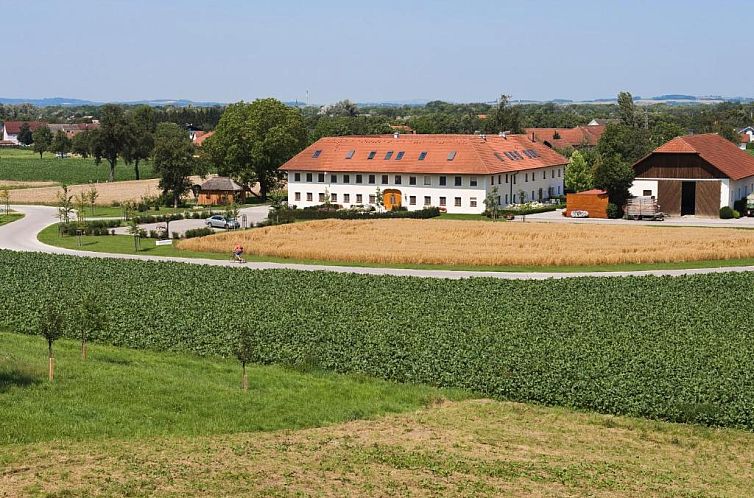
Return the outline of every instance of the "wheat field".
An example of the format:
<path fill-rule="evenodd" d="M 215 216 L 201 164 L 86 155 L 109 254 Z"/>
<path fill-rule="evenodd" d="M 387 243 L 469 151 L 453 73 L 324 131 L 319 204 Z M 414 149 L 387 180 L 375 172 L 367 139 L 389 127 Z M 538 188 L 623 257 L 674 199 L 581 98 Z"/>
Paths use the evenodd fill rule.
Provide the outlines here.
<path fill-rule="evenodd" d="M 659 263 L 746 258 L 754 258 L 754 230 L 722 228 L 701 228 L 609 225 L 605 224 L 566 224 L 432 220 L 323 220 L 268 227 L 240 232 L 228 232 L 179 242 L 178 248 L 206 252 L 230 252 L 237 242 L 241 242 L 249 254 L 286 258 L 386 264 L 419 264 L 485 266 L 559 266 L 606 265 L 636 263 Z"/>

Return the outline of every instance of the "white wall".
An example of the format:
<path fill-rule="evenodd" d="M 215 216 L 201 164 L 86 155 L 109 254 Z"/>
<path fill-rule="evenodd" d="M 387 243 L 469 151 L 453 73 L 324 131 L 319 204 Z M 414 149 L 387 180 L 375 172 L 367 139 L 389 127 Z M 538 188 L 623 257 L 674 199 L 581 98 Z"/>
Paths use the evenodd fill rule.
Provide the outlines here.
<path fill-rule="evenodd" d="M 323 204 L 320 195 L 334 195 L 338 198 L 331 201 L 346 207 L 370 204 L 369 196 L 375 194 L 378 187 L 383 193 L 387 189 L 395 189 L 401 192 L 403 206 L 410 210 L 419 210 L 429 206 L 445 208 L 450 213 L 480 214 L 485 210 L 484 200 L 488 192 L 497 187 L 501 205 L 511 204 L 514 196 L 520 203 L 520 191 L 525 191 L 526 201 L 538 199 L 540 187 L 544 200 L 550 197 L 548 188 L 552 188 L 553 195 L 563 195 L 563 167 L 558 167 L 519 172 L 515 175 L 509 174 L 491 175 L 442 175 L 400 174 L 401 183 L 396 185 L 396 173 L 388 174 L 388 183 L 382 183 L 382 173 L 374 173 L 374 183 L 369 183 L 369 173 L 324 173 L 324 181 L 320 181 L 318 172 L 288 172 L 288 203 L 301 208 Z M 455 186 L 455 176 L 461 176 L 462 186 Z M 440 176 L 445 176 L 446 185 L 440 185 Z M 460 207 L 455 204 L 455 197 L 460 197 L 461 203 Z M 416 185 L 410 185 L 411 177 L 416 177 Z M 344 183 L 344 175 L 348 175 L 350 183 Z M 361 183 L 357 183 L 357 174 L 362 176 Z M 337 182 L 332 181 L 331 175 L 337 175 Z M 425 205 L 425 197 L 429 197 L 430 203 Z M 311 182 L 307 181 L 307 174 L 311 174 Z M 476 179 L 476 186 L 471 185 L 472 179 Z M 425 177 L 428 177 L 429 185 L 425 185 Z M 349 201 L 345 201 L 345 194 L 349 194 Z M 415 197 L 415 204 L 411 203 L 411 196 Z M 311 201 L 306 195 L 311 193 Z M 296 173 L 300 175 L 296 181 Z"/>
<path fill-rule="evenodd" d="M 648 180 L 636 179 L 633 183 L 629 190 L 631 196 L 644 196 L 644 190 L 651 190 L 651 196 L 657 198 L 658 194 L 658 180 Z"/>
<path fill-rule="evenodd" d="M 8 134 L 4 126 L 3 129 L 3 140 L 6 141 L 10 141 L 15 143 L 18 144 L 17 135 L 15 134 Z"/>
<path fill-rule="evenodd" d="M 725 197 L 721 190 L 721 206 L 726 205 L 733 207 L 733 203 L 737 200 L 742 199 L 754 192 L 754 175 L 737 181 L 731 181 L 728 189 L 729 191 Z M 727 204 L 722 204 L 726 198 L 728 202 Z M 727 184 L 728 180 L 723 181 Z"/>

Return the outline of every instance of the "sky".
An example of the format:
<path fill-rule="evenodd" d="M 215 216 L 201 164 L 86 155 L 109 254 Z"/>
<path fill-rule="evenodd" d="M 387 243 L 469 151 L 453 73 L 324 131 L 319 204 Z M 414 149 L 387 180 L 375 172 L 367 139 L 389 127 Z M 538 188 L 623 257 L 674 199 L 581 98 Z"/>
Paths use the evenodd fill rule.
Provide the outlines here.
<path fill-rule="evenodd" d="M 0 70 L 0 96 L 11 98 L 68 97 L 99 101 L 120 101 L 168 98 L 229 102 L 267 97 L 304 101 L 319 105 L 347 98 L 357 102 L 403 101 L 417 99 L 463 102 L 493 101 L 501 92 L 517 99 L 546 100 L 561 98 L 577 100 L 611 97 L 623 89 L 644 97 L 672 93 L 699 95 L 754 96 L 754 65 L 748 41 L 752 24 L 752 2 L 728 0 L 634 0 L 506 1 L 352 0 L 266 1 L 246 0 L 0 0 L 0 32 L 4 41 Z"/>

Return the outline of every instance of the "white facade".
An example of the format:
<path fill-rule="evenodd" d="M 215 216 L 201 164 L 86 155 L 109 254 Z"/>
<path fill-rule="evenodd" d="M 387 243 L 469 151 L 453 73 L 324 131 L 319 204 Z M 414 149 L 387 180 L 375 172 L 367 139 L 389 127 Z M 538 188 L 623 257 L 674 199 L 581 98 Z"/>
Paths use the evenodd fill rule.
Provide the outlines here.
<path fill-rule="evenodd" d="M 14 143 L 15 144 L 19 144 L 17 136 L 17 134 L 12 134 L 8 133 L 4 125 L 3 127 L 3 136 L 2 140 L 5 141 L 9 141 Z"/>
<path fill-rule="evenodd" d="M 727 179 L 667 179 L 674 181 L 687 181 L 698 182 L 711 181 L 720 183 L 720 207 L 728 206 L 732 208 L 735 201 L 746 198 L 749 194 L 754 193 L 754 175 L 737 181 Z M 648 195 L 658 198 L 658 179 L 637 179 L 633 183 L 629 191 L 632 196 L 644 196 Z"/>
<path fill-rule="evenodd" d="M 409 210 L 418 210 L 428 207 L 440 207 L 449 213 L 470 214 L 479 214 L 485 211 L 484 199 L 497 186 L 498 203 L 503 206 L 520 202 L 525 202 L 533 200 L 545 200 L 563 194 L 563 166 L 491 175 L 444 174 L 370 173 L 341 172 L 333 173 L 298 171 L 288 171 L 288 204 L 303 208 L 323 204 L 329 194 L 331 202 L 347 208 L 360 205 L 375 205 L 377 188 L 385 195 L 386 191 L 398 191 L 401 195 L 401 205 Z"/>

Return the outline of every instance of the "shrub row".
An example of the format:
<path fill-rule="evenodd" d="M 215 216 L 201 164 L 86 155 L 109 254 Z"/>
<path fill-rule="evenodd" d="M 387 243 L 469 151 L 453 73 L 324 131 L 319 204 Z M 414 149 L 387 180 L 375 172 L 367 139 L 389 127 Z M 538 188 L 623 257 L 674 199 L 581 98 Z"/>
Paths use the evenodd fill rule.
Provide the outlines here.
<path fill-rule="evenodd" d="M 300 209 L 282 207 L 275 210 L 269 217 L 276 219 L 280 223 L 285 223 L 297 220 L 343 219 L 378 219 L 397 218 L 426 219 L 436 217 L 440 215 L 440 210 L 436 207 L 432 207 L 414 211 L 402 210 L 386 211 L 382 212 L 374 211 L 363 211 L 346 209 L 334 210 Z"/>
<path fill-rule="evenodd" d="M 754 430 L 754 334 L 750 318 L 754 297 L 751 293 L 710 292 L 710 289 L 753 289 L 753 273 L 723 273 L 680 277 L 572 278 L 544 281 L 506 281 L 482 278 L 453 280 L 277 270 L 259 271 L 171 263 L 85 258 L 0 251 L 0 327 L 33 333 L 38 314 L 48 301 L 61 300 L 72 305 L 83 290 L 92 289 L 106 304 L 111 324 L 98 340 L 129 347 L 193 352 L 202 355 L 232 356 L 239 327 L 248 325 L 254 333 L 255 359 L 259 363 L 304 364 L 338 372 L 356 372 L 398 381 L 467 388 L 497 398 L 565 406 L 604 412 Z M 210 305 L 207 296 L 224 304 L 221 311 Z"/>
<path fill-rule="evenodd" d="M 83 224 L 79 224 L 75 222 L 64 223 L 59 225 L 61 234 L 66 235 L 77 235 L 78 230 L 81 230 L 82 235 L 93 235 L 97 236 L 102 235 L 111 235 L 111 229 L 121 226 L 121 220 L 90 220 L 92 221 L 87 221 Z"/>
<path fill-rule="evenodd" d="M 136 223 L 141 224 L 156 223 L 181 220 L 186 219 L 202 219 L 207 218 L 218 212 L 211 211 L 189 211 L 182 213 L 176 213 L 161 215 L 143 215 L 133 216 L 132 219 L 136 221 Z"/>
<path fill-rule="evenodd" d="M 185 231 L 184 236 L 186 239 L 205 236 L 214 234 L 214 232 L 211 228 L 207 227 L 201 227 L 203 228 L 190 229 Z"/>

